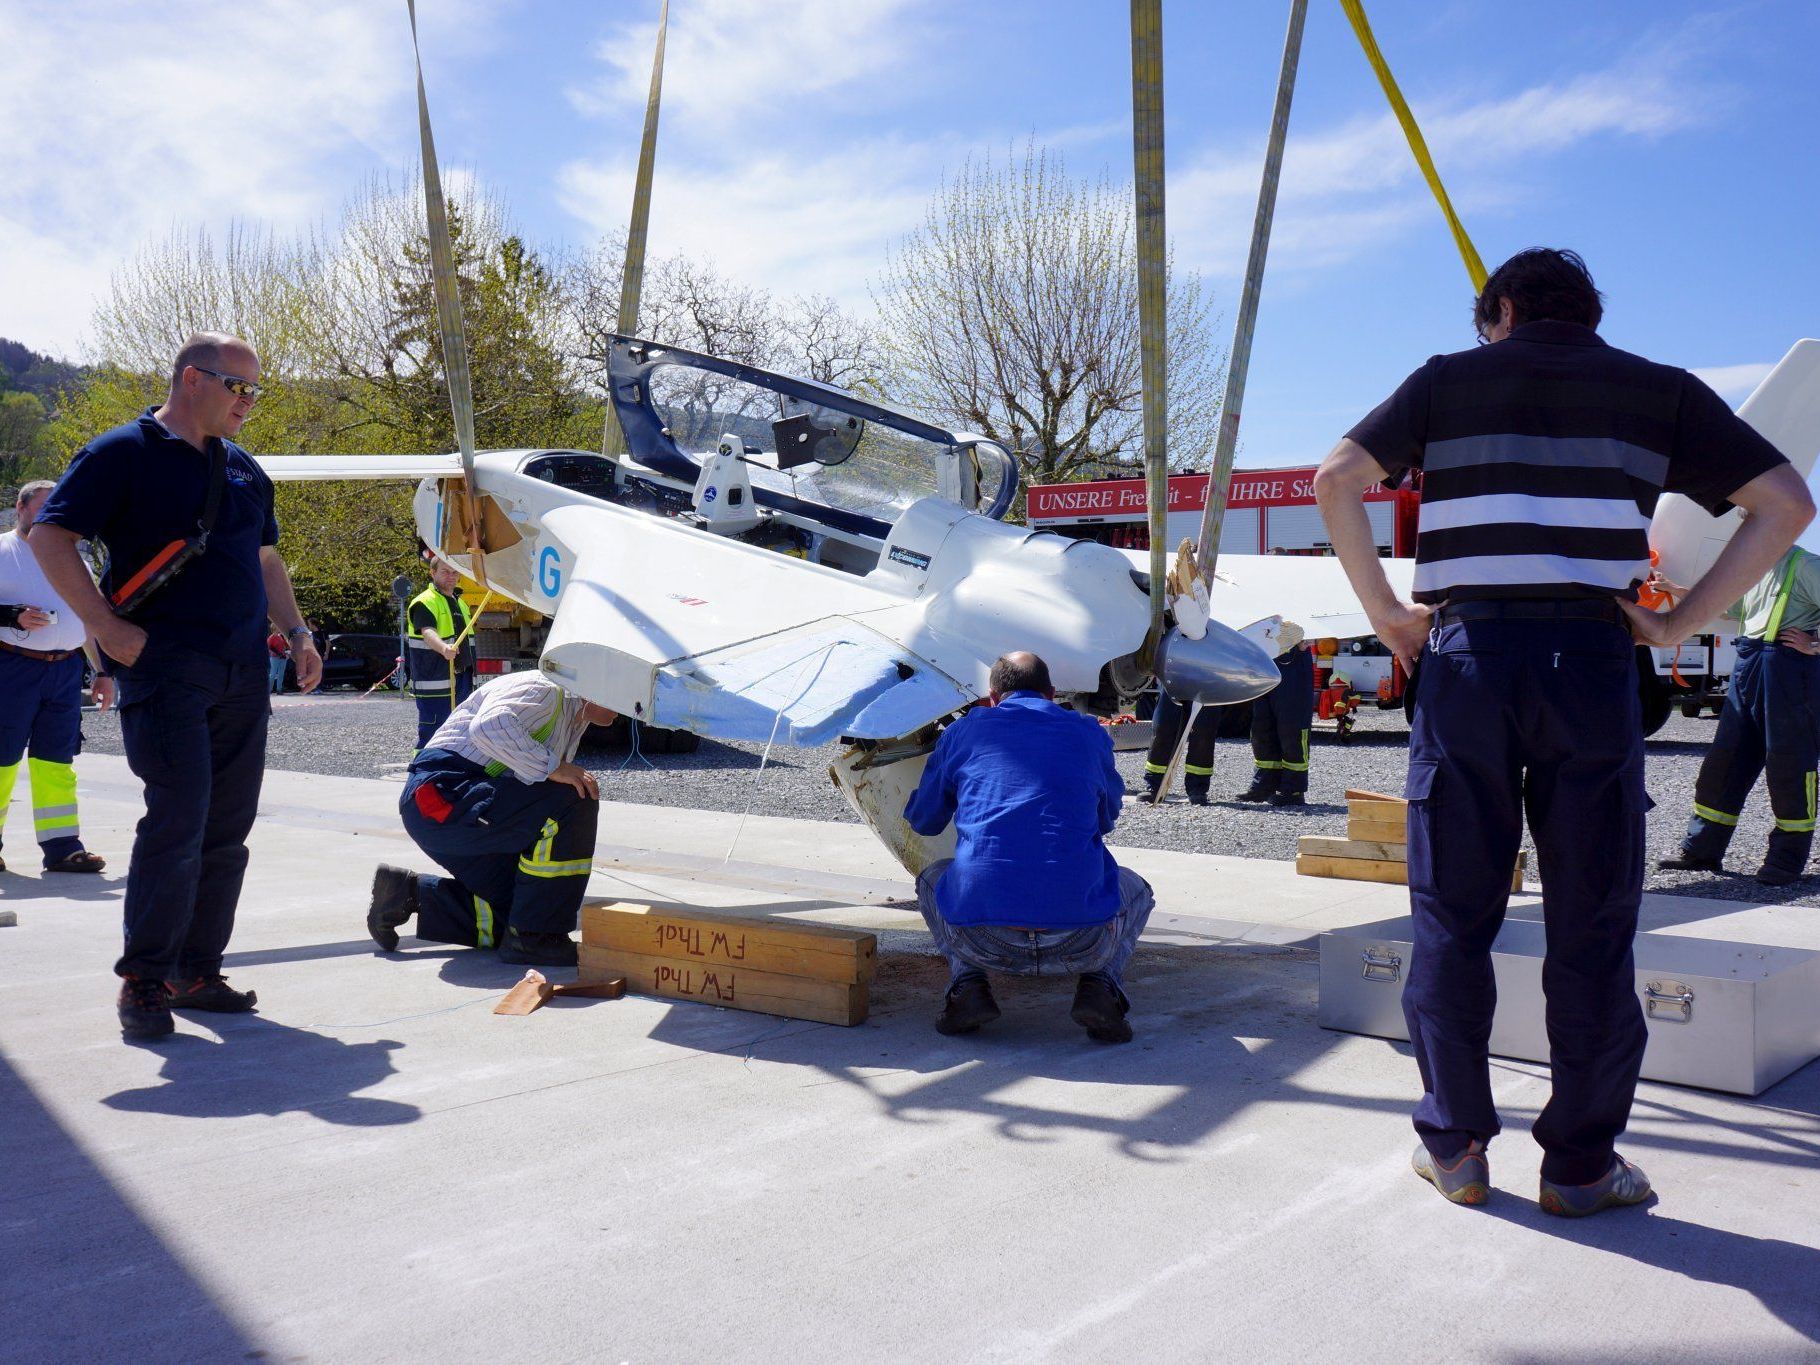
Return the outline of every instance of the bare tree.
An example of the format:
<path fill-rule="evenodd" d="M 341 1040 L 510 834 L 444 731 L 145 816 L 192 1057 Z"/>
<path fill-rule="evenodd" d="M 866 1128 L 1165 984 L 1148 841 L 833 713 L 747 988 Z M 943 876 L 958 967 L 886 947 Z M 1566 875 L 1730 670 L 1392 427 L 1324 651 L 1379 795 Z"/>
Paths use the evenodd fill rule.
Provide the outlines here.
<path fill-rule="evenodd" d="M 1062 158 L 1031 143 L 1020 160 L 969 162 L 933 197 L 922 224 L 898 245 L 876 290 L 892 393 L 912 406 L 993 438 L 1015 452 L 1029 480 L 1054 481 L 1107 465 L 1135 464 L 1141 460 L 1139 331 L 1131 192 L 1106 180 L 1074 181 L 1067 177 Z M 1170 428 L 1176 466 L 1206 463 L 1216 430 L 1223 359 L 1211 334 L 1211 303 L 1198 276 L 1172 270 L 1169 278 Z"/>

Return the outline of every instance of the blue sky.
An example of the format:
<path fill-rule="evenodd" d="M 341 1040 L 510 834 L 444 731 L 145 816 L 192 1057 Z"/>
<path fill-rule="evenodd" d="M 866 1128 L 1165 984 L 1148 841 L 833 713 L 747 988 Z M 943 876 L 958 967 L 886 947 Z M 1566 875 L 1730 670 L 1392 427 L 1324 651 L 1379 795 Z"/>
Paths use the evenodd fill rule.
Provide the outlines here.
<path fill-rule="evenodd" d="M 1735 403 L 1798 336 L 1820 333 L 1820 177 L 1812 144 L 1819 117 L 1820 6 L 1804 0 L 1701 4 L 1662 0 L 1367 0 L 1379 40 L 1423 124 L 1454 199 L 1488 264 L 1533 243 L 1578 247 L 1607 295 L 1609 341 L 1702 372 Z M 891 243 L 914 225 L 945 169 L 1035 139 L 1065 153 L 1071 172 L 1129 177 L 1128 5 L 1107 0 L 675 0 L 651 249 L 694 253 L 775 294 L 827 291 L 862 312 Z M 141 243 L 176 226 L 244 219 L 287 232 L 330 218 L 365 176 L 404 169 L 416 151 L 412 77 L 403 0 L 257 0 L 234 8 L 95 0 L 0 0 L 0 29 L 13 49 L 0 106 L 0 335 L 80 357 L 93 296 Z M 1310 463 L 1424 356 L 1469 344 L 1470 283 L 1334 0 L 1313 0 L 1244 418 L 1241 464 Z M 657 0 L 419 0 L 440 154 L 495 188 L 534 241 L 582 248 L 625 222 Z M 1229 333 L 1288 2 L 1165 0 L 1169 213 L 1179 263 L 1205 272 Z"/>

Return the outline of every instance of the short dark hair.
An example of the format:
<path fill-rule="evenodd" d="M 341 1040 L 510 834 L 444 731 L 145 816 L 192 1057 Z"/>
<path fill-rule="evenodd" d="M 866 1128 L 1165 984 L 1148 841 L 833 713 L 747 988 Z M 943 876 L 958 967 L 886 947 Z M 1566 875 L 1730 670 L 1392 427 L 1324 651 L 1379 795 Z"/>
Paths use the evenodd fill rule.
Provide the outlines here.
<path fill-rule="evenodd" d="M 1572 250 L 1537 247 L 1518 252 L 1492 272 L 1474 303 L 1473 322 L 1479 335 L 1484 336 L 1500 318 L 1499 299 L 1511 299 L 1514 325 L 1541 320 L 1558 320 L 1597 329 L 1603 315 L 1602 298 L 1583 259 Z"/>
<path fill-rule="evenodd" d="M 1001 696 L 1020 691 L 1051 692 L 1053 687 L 1046 663 L 1037 654 L 1026 652 L 1013 652 L 1000 657 L 993 665 L 989 677 L 989 691 Z"/>

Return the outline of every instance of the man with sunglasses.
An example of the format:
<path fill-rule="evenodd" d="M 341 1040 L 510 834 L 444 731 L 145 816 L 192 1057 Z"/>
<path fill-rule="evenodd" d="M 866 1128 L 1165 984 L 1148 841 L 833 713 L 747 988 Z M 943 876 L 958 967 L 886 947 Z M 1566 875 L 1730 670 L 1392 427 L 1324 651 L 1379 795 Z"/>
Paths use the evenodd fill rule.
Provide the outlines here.
<path fill-rule="evenodd" d="M 78 453 L 39 513 L 31 543 L 48 580 L 89 629 L 118 679 L 121 732 L 130 768 L 145 785 L 147 809 L 138 826 L 125 891 L 125 949 L 114 970 L 123 980 L 117 1008 L 125 1037 L 148 1040 L 173 1032 L 172 1010 L 251 1011 L 256 996 L 229 987 L 220 973 L 247 862 L 245 840 L 256 814 L 270 713 L 266 657 L 267 618 L 290 639 L 300 691 L 310 691 L 320 679 L 321 660 L 296 605 L 288 572 L 278 549 L 272 483 L 234 440 L 261 393 L 259 357 L 244 340 L 215 332 L 190 337 L 176 357 L 165 403 L 94 439 Z M 193 542 L 174 573 L 122 609 L 126 588 L 185 540 Z M 76 547 L 87 538 L 106 547 L 108 565 L 98 589 Z"/>

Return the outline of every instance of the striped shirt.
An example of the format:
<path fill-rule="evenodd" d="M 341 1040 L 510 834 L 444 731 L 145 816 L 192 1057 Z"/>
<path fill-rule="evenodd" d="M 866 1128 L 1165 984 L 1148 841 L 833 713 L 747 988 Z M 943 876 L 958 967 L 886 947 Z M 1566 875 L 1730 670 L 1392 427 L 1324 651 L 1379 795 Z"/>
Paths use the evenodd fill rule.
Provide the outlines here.
<path fill-rule="evenodd" d="M 561 764 L 572 760 L 589 723 L 582 716 L 585 700 L 570 695 L 536 671 L 507 674 L 480 687 L 454 710 L 425 748 L 452 752 L 495 772 L 509 771 L 527 785 L 543 781 Z"/>
<path fill-rule="evenodd" d="M 1613 595 L 1630 599 L 1649 571 L 1648 527 L 1661 491 L 1680 491 L 1719 516 L 1736 490 L 1785 459 L 1777 449 L 1731 411 L 1712 390 L 1689 373 L 1610 347 L 1589 328 L 1556 320 L 1517 326 L 1505 341 L 1431 359 L 1348 434 L 1385 469 L 1392 487 L 1412 468 L 1423 472 L 1413 597 L 1423 603 L 1493 597 L 1532 598 Z"/>

